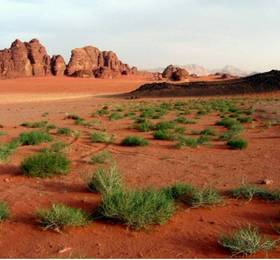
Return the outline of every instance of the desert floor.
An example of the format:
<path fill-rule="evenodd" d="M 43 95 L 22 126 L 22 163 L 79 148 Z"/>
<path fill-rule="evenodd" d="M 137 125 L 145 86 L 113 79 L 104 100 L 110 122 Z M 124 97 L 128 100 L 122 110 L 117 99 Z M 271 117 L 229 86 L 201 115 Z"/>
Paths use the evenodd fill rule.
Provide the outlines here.
<path fill-rule="evenodd" d="M 89 158 L 95 153 L 105 149 L 111 152 L 128 185 L 137 188 L 150 186 L 161 187 L 179 182 L 191 183 L 195 186 L 202 187 L 209 184 L 222 192 L 238 186 L 243 182 L 256 184 L 261 180 L 270 179 L 274 182 L 267 188 L 276 189 L 280 186 L 280 125 L 265 127 L 263 123 L 264 118 L 280 117 L 280 95 L 276 93 L 259 96 L 247 96 L 246 101 L 258 98 L 262 101 L 255 104 L 254 122 L 243 125 L 246 129 L 242 135 L 248 140 L 249 146 L 244 150 L 231 150 L 222 141 L 212 141 L 211 145 L 192 148 L 175 149 L 173 141 L 154 140 L 152 134 L 148 132 L 143 133 L 133 129 L 133 121 L 126 117 L 112 122 L 105 116 L 92 117 L 91 114 L 102 107 L 133 106 L 142 102 L 150 103 L 182 101 L 188 98 L 177 98 L 129 100 L 102 97 L 97 95 L 120 93 L 135 89 L 145 81 L 138 79 L 99 80 L 63 78 L 35 78 L 33 79 L 0 80 L 0 123 L 7 135 L 0 136 L 0 142 L 5 143 L 29 129 L 19 125 L 26 121 L 38 121 L 45 120 L 59 127 L 68 127 L 81 133 L 80 138 L 64 137 L 53 134 L 54 138 L 70 144 L 67 153 L 72 162 L 71 171 L 68 175 L 44 179 L 24 177 L 21 172 L 20 164 L 24 158 L 38 151 L 49 144 L 34 146 L 21 146 L 11 157 L 8 162 L 0 164 L 0 198 L 9 204 L 11 211 L 10 219 L 0 224 L 0 257 L 40 258 L 58 257 L 97 258 L 195 258 L 223 258 L 231 255 L 217 243 L 220 235 L 233 231 L 241 226 L 249 223 L 258 227 L 264 235 L 277 239 L 279 236 L 273 227 L 280 222 L 279 203 L 256 200 L 249 201 L 226 198 L 220 206 L 193 209 L 182 204 L 169 222 L 161 226 L 155 226 L 143 231 L 133 231 L 123 225 L 98 221 L 81 228 L 67 228 L 62 234 L 52 231 L 44 230 L 37 224 L 36 213 L 37 209 L 47 207 L 56 202 L 60 202 L 92 212 L 100 202 L 100 195 L 89 192 L 85 181 L 87 176 L 101 166 L 89 164 Z M 190 130 L 202 130 L 210 126 L 219 131 L 225 130 L 215 125 L 219 118 L 216 112 L 199 117 L 197 124 L 185 126 Z M 101 127 L 115 136 L 115 143 L 110 145 L 90 143 L 88 135 Z M 124 147 L 120 145 L 121 140 L 128 135 L 136 135 L 145 137 L 150 141 L 150 145 L 145 147 Z M 91 128 L 75 124 L 73 120 L 65 119 L 70 112 L 76 114 L 88 121 L 98 119 L 102 124 Z M 253 257 L 280 257 L 280 247 L 268 253 L 259 253 Z M 170 120 L 175 117 L 168 115 L 163 120 Z"/>

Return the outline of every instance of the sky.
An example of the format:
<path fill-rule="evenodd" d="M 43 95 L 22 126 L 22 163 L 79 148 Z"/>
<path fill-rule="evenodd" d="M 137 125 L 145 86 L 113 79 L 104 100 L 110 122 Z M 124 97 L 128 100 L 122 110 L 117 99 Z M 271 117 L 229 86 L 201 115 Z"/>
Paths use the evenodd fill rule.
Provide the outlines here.
<path fill-rule="evenodd" d="M 102 50 L 114 50 L 124 62 L 142 68 L 151 68 L 164 67 L 170 64 L 199 64 L 211 69 L 220 68 L 226 65 L 232 65 L 247 71 L 264 71 L 272 69 L 280 69 L 280 14 L 280 0 L 139 0 L 0 0 L 0 49 L 8 47 L 17 38 L 23 41 L 27 41 L 37 37 L 46 47 L 49 54 L 62 54 L 68 62 L 70 55 L 71 49 L 88 45 L 93 45 Z"/>

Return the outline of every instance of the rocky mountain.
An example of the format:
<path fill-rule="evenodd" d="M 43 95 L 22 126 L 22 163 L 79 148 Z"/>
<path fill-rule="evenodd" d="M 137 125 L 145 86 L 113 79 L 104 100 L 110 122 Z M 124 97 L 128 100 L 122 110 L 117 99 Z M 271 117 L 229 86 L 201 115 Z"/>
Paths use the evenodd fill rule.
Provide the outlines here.
<path fill-rule="evenodd" d="M 244 71 L 234 66 L 230 65 L 228 65 L 224 67 L 219 69 L 215 69 L 211 70 L 204 67 L 200 65 L 194 64 L 189 64 L 185 65 L 175 65 L 178 67 L 186 69 L 189 73 L 190 74 L 195 74 L 199 76 L 206 76 L 210 74 L 220 73 L 221 74 L 228 74 L 234 76 L 242 77 L 258 73 L 256 72 L 252 72 Z M 164 72 L 162 71 L 166 68 L 160 67 L 152 69 L 151 69 L 148 71 L 155 72 Z"/>
<path fill-rule="evenodd" d="M 252 72 L 244 71 L 234 66 L 230 65 L 227 65 L 223 68 L 219 69 L 215 69 L 211 71 L 211 73 L 215 73 L 228 74 L 234 76 L 244 77 L 250 75 L 248 74 L 252 74 L 250 73 Z"/>
<path fill-rule="evenodd" d="M 89 46 L 72 50 L 70 62 L 67 65 L 61 55 L 49 56 L 44 46 L 36 39 L 34 39 L 29 42 L 22 42 L 17 39 L 11 45 L 9 49 L 0 50 L 0 78 L 39 76 L 46 76 L 50 75 L 59 76 L 68 75 L 66 76 L 85 77 L 111 78 L 123 75 L 128 75 L 141 74 L 136 67 L 131 67 L 127 64 L 123 63 L 113 51 L 100 51 L 97 47 Z"/>

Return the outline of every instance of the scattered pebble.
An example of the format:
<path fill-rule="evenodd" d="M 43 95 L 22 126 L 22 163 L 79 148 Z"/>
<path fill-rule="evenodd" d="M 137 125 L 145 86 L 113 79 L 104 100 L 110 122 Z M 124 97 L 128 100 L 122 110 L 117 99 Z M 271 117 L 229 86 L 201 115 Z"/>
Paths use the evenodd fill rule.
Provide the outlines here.
<path fill-rule="evenodd" d="M 269 185 L 273 184 L 273 180 L 269 179 L 266 179 L 262 180 L 258 183 L 265 185 Z"/>
<path fill-rule="evenodd" d="M 58 251 L 59 254 L 62 254 L 67 252 L 73 249 L 70 247 L 66 247 Z"/>

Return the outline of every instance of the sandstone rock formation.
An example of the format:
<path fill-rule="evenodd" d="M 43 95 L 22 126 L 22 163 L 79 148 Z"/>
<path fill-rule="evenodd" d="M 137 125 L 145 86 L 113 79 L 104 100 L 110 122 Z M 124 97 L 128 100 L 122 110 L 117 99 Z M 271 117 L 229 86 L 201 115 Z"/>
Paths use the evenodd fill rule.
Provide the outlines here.
<path fill-rule="evenodd" d="M 51 59 L 51 71 L 53 75 L 58 76 L 63 76 L 65 73 L 66 68 L 66 64 L 63 57 L 60 55 L 53 55 Z"/>
<path fill-rule="evenodd" d="M 82 48 L 77 48 L 72 50 L 69 64 L 67 65 L 66 74 L 69 76 L 81 76 L 82 72 L 88 72 L 85 74 L 90 74 L 89 72 L 91 71 L 93 76 L 97 78 L 113 78 L 122 75 L 134 74 L 138 71 L 136 67 L 131 68 L 126 64 L 122 63 L 114 52 L 110 51 L 105 51 L 101 52 L 98 48 L 91 46 L 87 46 Z"/>
<path fill-rule="evenodd" d="M 51 73 L 50 61 L 50 57 L 47 53 L 45 48 L 40 43 L 37 39 L 34 39 L 29 42 L 22 42 L 19 40 L 14 41 L 9 49 L 5 49 L 0 51 L 0 76 L 4 77 L 33 76 L 45 76 Z"/>
<path fill-rule="evenodd" d="M 81 77 L 114 78 L 123 75 L 136 75 L 140 77 L 154 78 L 156 76 L 153 73 L 138 71 L 136 67 L 131 67 L 119 60 L 118 56 L 113 51 L 100 51 L 97 47 L 89 46 L 72 50 L 71 57 L 68 66 L 61 55 L 54 55 L 51 59 L 44 46 L 36 39 L 34 39 L 29 42 L 22 42 L 19 40 L 14 41 L 9 49 L 0 50 L 0 78 L 39 76 L 46 76 L 50 75 L 59 76 L 67 75 L 68 76 Z M 179 75 L 175 75 L 175 77 L 182 77 Z"/>
<path fill-rule="evenodd" d="M 188 71 L 182 68 L 176 66 L 170 65 L 163 71 L 162 75 L 164 79 L 165 78 L 172 81 L 181 81 L 187 79 L 189 75 Z"/>

